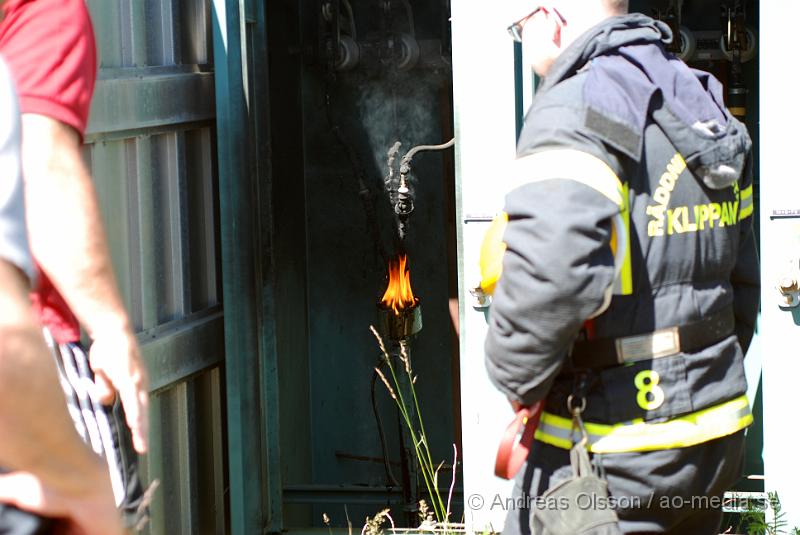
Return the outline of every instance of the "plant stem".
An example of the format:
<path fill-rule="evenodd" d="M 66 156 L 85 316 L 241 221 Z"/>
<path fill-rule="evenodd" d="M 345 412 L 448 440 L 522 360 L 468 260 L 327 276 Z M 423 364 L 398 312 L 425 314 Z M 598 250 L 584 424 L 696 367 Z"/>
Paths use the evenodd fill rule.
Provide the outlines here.
<path fill-rule="evenodd" d="M 446 506 L 438 489 L 438 474 L 441 466 L 435 467 L 432 458 L 417 395 L 415 390 L 414 379 L 408 349 L 407 342 L 401 340 L 399 357 L 403 362 L 408 382 L 408 389 L 413 405 L 407 404 L 403 389 L 393 364 L 393 357 L 387 350 L 382 338 L 373 327 L 369 328 L 377 340 L 390 372 L 396 395 L 387 381 L 385 383 L 401 414 L 414 444 L 414 449 L 425 484 L 438 522 L 446 525 L 449 520 L 450 513 L 449 509 L 450 497 Z M 412 420 L 411 409 L 416 410 L 416 419 L 419 425 L 419 439 Z M 452 470 L 454 471 L 453 484 L 455 479 L 455 462 Z M 453 486 L 451 483 L 451 494 Z"/>
<path fill-rule="evenodd" d="M 411 435 L 417 457 L 420 462 L 420 468 L 438 520 L 443 522 L 443 515 L 444 509 L 439 507 L 441 505 L 441 498 L 439 497 L 438 488 L 434 488 L 432 484 L 433 475 L 432 464 L 425 457 L 422 451 L 409 415 L 402 389 L 390 357 L 387 354 L 387 365 L 390 371 L 396 390 L 397 397 L 395 400 Z M 412 382 L 410 385 L 410 389 L 414 398 L 416 398 Z"/>
<path fill-rule="evenodd" d="M 407 364 L 404 369 L 408 378 L 410 391 L 413 399 L 420 428 L 420 431 L 424 447 L 424 452 L 427 457 L 427 463 L 433 477 L 436 492 L 435 495 L 431 495 L 431 500 L 438 500 L 438 509 L 434 506 L 437 511 L 437 516 L 440 522 L 446 522 L 449 515 L 440 518 L 439 512 L 446 512 L 445 506 L 438 489 L 438 478 L 435 476 L 438 470 L 434 474 L 433 469 L 434 465 L 430 451 L 421 411 L 416 393 L 415 388 L 407 345 L 405 342 L 400 342 L 402 356 Z"/>

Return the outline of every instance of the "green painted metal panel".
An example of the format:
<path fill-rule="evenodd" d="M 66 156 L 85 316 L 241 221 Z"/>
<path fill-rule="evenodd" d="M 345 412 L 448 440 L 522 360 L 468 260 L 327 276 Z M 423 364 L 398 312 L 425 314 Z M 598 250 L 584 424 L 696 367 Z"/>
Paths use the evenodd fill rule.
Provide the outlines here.
<path fill-rule="evenodd" d="M 218 306 L 205 311 L 194 314 L 184 319 L 162 325 L 157 328 L 139 333 L 138 338 L 143 356 L 151 372 L 150 387 L 154 392 L 168 388 L 206 370 L 222 365 L 224 359 L 223 316 Z"/>
<path fill-rule="evenodd" d="M 245 72 L 247 59 L 243 51 L 242 16 L 239 0 L 214 0 L 212 6 L 213 45 L 216 80 L 218 155 L 220 202 L 223 295 L 225 304 L 225 327 L 229 473 L 229 497 L 232 532 L 236 535 L 260 533 L 265 523 L 265 505 L 262 446 L 261 397 L 258 368 L 259 360 L 259 346 L 258 319 L 261 313 L 258 308 L 255 253 L 257 241 L 255 215 L 253 177 L 248 139 L 250 128 L 246 94 Z"/>
<path fill-rule="evenodd" d="M 86 133 L 91 136 L 101 132 L 105 135 L 122 130 L 140 130 L 158 126 L 175 125 L 212 119 L 214 115 L 214 95 L 213 72 L 192 72 L 187 68 L 175 67 L 166 71 L 162 68 L 124 69 L 103 71 L 103 76 L 97 83 L 92 105 L 92 121 Z"/>
<path fill-rule="evenodd" d="M 123 7 L 121 1 L 95 0 L 86 0 L 91 12 L 97 45 L 99 65 L 101 69 L 105 67 L 121 67 L 126 64 L 123 60 L 123 51 L 125 47 L 123 43 L 124 38 L 121 24 Z"/>
<path fill-rule="evenodd" d="M 210 4 L 205 0 L 89 0 L 88 5 L 92 15 L 100 59 L 100 69 L 86 140 L 85 157 L 92 170 L 107 229 L 113 264 L 149 370 L 152 388 L 150 450 L 140 464 L 145 481 L 160 480 L 162 485 L 154 492 L 151 521 L 143 532 L 156 535 L 228 533 L 224 492 L 226 486 L 223 411 L 224 386 L 220 367 L 224 362 L 223 318 L 221 306 L 218 192 L 215 153 L 216 146 L 213 71 L 210 49 Z"/>
<path fill-rule="evenodd" d="M 250 123 L 258 207 L 258 236 L 257 257 L 259 277 L 260 315 L 259 333 L 261 384 L 263 475 L 266 486 L 265 507 L 266 515 L 265 532 L 278 533 L 283 529 L 283 508 L 280 436 L 279 383 L 279 354 L 280 340 L 286 336 L 278 321 L 283 306 L 280 300 L 279 282 L 286 264 L 286 259 L 279 257 L 276 250 L 277 236 L 276 207 L 282 203 L 281 192 L 277 187 L 273 171 L 274 160 L 282 156 L 272 151 L 272 135 L 270 107 L 271 94 L 268 57 L 268 45 L 265 2 L 245 1 L 246 34 L 249 47 L 248 68 Z"/>
<path fill-rule="evenodd" d="M 284 528 L 307 524 L 311 513 L 308 504 L 288 504 L 287 486 L 305 483 L 311 480 L 312 466 L 310 461 L 313 436 L 310 415 L 307 296 L 306 292 L 307 266 L 305 246 L 306 230 L 305 182 L 304 178 L 302 106 L 303 95 L 301 62 L 296 51 L 300 48 L 300 2 L 269 2 L 265 4 L 269 51 L 269 79 L 280 86 L 269 94 L 270 131 L 280 133 L 270 138 L 271 154 L 280 155 L 271 161 L 270 172 L 273 189 L 279 192 L 279 202 L 272 205 L 272 219 L 274 223 L 273 256 L 281 262 L 274 293 L 281 312 L 275 317 L 276 329 L 281 335 L 277 340 L 277 380 L 280 386 L 278 411 L 270 411 L 271 432 L 280 438 L 280 454 L 281 499 L 273 499 L 272 503 L 283 502 L 281 522 Z M 282 424 L 277 432 L 273 429 L 276 421 Z"/>

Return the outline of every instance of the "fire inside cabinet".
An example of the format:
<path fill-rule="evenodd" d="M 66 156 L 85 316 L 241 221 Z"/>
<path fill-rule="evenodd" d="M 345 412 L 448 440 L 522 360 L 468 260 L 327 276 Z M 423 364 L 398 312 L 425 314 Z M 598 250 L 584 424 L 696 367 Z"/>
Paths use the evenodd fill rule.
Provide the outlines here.
<path fill-rule="evenodd" d="M 466 0 L 456 0 L 452 7 L 453 35 L 453 67 L 459 235 L 460 350 L 464 457 L 464 488 L 467 531 L 500 530 L 505 522 L 512 483 L 493 476 L 497 443 L 512 416 L 505 398 L 491 385 L 485 373 L 483 347 L 486 307 L 469 292 L 479 280 L 478 255 L 482 238 L 494 214 L 502 209 L 505 192 L 502 170 L 514 159 L 516 140 L 525 110 L 530 103 L 537 80 L 522 67 L 525 60 L 504 31 L 510 21 L 502 9 L 490 10 Z M 756 215 L 759 211 L 759 186 L 763 186 L 759 171 L 759 104 L 764 102 L 764 94 L 759 102 L 759 82 L 767 77 L 779 80 L 785 73 L 774 64 L 773 70 L 759 72 L 758 40 L 760 7 L 757 1 L 684 2 L 631 0 L 631 9 L 662 19 L 680 36 L 673 51 L 694 67 L 713 72 L 726 85 L 726 101 L 732 112 L 744 120 L 755 142 Z M 765 338 L 771 327 L 787 323 L 787 315 L 767 326 L 763 322 L 746 358 L 748 394 L 757 421 L 749 430 L 744 472 L 736 490 L 756 499 L 751 503 L 758 508 L 763 502 L 763 491 L 776 489 L 790 497 L 795 494 L 774 470 L 770 479 L 769 460 L 765 488 L 763 452 L 780 451 L 780 431 L 773 434 L 771 451 L 769 428 L 762 442 L 761 393 L 761 347 L 774 346 L 777 332 L 786 333 L 787 339 L 795 340 L 799 333 L 782 326 Z M 765 278 L 761 284 L 772 298 L 776 281 Z M 772 404 L 773 418 L 786 412 Z M 761 251 L 769 251 L 769 240 L 765 236 Z M 766 407 L 763 426 L 768 422 Z M 786 451 L 776 457 L 786 459 Z"/>
<path fill-rule="evenodd" d="M 324 512 L 334 527 L 346 527 L 348 516 L 355 524 L 389 506 L 398 522 L 417 513 L 404 484 L 403 434 L 391 395 L 374 376 L 381 352 L 368 327 L 379 322 L 378 302 L 386 291 L 389 258 L 406 253 L 414 295 L 420 300 L 424 326 L 409 342 L 417 379 L 416 388 L 433 458 L 450 463 L 458 425 L 457 363 L 453 349 L 450 299 L 455 297 L 455 252 L 453 201 L 452 155 L 440 152 L 415 155 L 410 178 L 415 204 L 402 238 L 396 232 L 398 220 L 384 183 L 388 174 L 388 151 L 400 140 L 397 162 L 413 147 L 441 143 L 452 138 L 447 2 L 409 1 L 374 2 L 365 0 L 268 2 L 216 0 L 215 50 L 227 366 L 231 522 L 234 533 L 322 528 Z"/>
<path fill-rule="evenodd" d="M 291 445 L 307 441 L 306 451 L 284 449 L 285 527 L 321 526 L 322 513 L 327 513 L 334 526 L 346 527 L 345 505 L 351 519 L 363 519 L 390 505 L 399 524 L 416 517 L 414 495 L 407 487 L 415 479 L 406 474 L 415 454 L 408 447 L 392 398 L 374 372 L 383 357 L 368 327 L 379 324 L 378 302 L 387 290 L 389 261 L 397 254 L 406 254 L 414 296 L 419 300 L 423 327 L 408 343 L 417 380 L 416 388 L 433 458 L 450 464 L 456 433 L 458 400 L 449 302 L 455 274 L 454 235 L 447 211 L 453 179 L 451 154 L 443 151 L 415 155 L 410 180 L 415 200 L 401 237 L 398 215 L 385 183 L 394 172 L 399 178 L 401 158 L 414 146 L 438 144 L 453 137 L 447 38 L 442 32 L 447 15 L 445 2 L 397 1 L 381 3 L 353 0 L 337 2 L 301 2 L 297 15 L 307 55 L 300 74 L 298 115 L 273 120 L 300 121 L 302 158 L 296 162 L 296 177 L 302 180 L 305 255 L 306 350 L 303 367 L 295 364 L 280 385 L 308 383 L 304 395 L 282 391 L 281 398 L 309 415 L 307 430 L 282 429 L 283 439 Z M 398 141 L 402 143 L 392 163 L 389 153 Z M 285 362 L 296 357 L 287 353 Z"/>
<path fill-rule="evenodd" d="M 231 527 L 234 534 L 322 527 L 325 512 L 335 527 L 346 527 L 348 516 L 356 523 L 390 505 L 398 520 L 414 512 L 400 475 L 403 471 L 402 434 L 390 394 L 372 380 L 380 351 L 368 328 L 379 320 L 376 304 L 386 290 L 388 259 L 398 252 L 407 254 L 413 291 L 424 307 L 424 327 L 411 341 L 421 407 L 427 421 L 430 448 L 436 458 L 449 461 L 458 423 L 449 299 L 456 293 L 448 246 L 455 250 L 447 224 L 448 188 L 452 188 L 452 159 L 446 154 L 419 156 L 414 161 L 415 206 L 402 243 L 395 240 L 397 219 L 384 186 L 389 149 L 400 140 L 403 153 L 415 145 L 440 143 L 452 137 L 446 3 L 402 0 L 378 3 L 364 0 L 270 2 L 214 0 L 214 37 L 224 290 Z"/>

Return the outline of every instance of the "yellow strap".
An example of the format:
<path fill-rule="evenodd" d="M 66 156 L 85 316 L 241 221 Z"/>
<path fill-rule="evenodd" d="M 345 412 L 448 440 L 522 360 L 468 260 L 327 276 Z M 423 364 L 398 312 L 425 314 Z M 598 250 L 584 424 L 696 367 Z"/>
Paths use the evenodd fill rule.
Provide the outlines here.
<path fill-rule="evenodd" d="M 751 424 L 753 420 L 747 397 L 743 396 L 700 411 L 670 419 L 664 422 L 652 423 L 637 419 L 630 422 L 613 425 L 590 423 L 585 424 L 589 439 L 588 450 L 595 453 L 612 453 L 646 451 L 681 448 L 695 445 L 735 433 Z M 569 450 L 578 438 L 570 419 L 543 412 L 535 437 L 538 441 Z"/>
<path fill-rule="evenodd" d="M 588 153 L 572 149 L 550 149 L 530 154 L 515 161 L 513 165 L 513 178 L 508 191 L 530 183 L 548 180 L 563 179 L 572 180 L 583 184 L 601 193 L 622 209 L 624 208 L 623 187 L 621 182 L 612 169 L 602 160 Z"/>

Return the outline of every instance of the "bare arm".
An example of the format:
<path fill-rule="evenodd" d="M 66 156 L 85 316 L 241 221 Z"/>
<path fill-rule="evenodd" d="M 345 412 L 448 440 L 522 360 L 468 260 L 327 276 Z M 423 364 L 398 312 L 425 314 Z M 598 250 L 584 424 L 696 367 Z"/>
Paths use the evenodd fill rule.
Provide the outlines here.
<path fill-rule="evenodd" d="M 27 303 L 27 280 L 17 268 L 0 259 L 0 366 L 0 407 L 4 408 L 0 413 L 0 463 L 8 467 L 36 472 L 47 483 L 59 486 L 70 480 L 70 470 L 86 469 L 90 471 L 100 464 L 99 459 L 91 454 L 81 441 L 67 412 L 54 364 Z M 64 463 L 61 457 L 52 454 L 59 451 L 73 462 Z"/>
<path fill-rule="evenodd" d="M 120 533 L 106 466 L 80 439 L 67 412 L 54 364 L 27 302 L 27 279 L 16 267 L 0 259 L 0 408 L 0 464 L 18 472 L 0 476 L 0 499 L 47 515 L 68 517 L 87 533 L 108 534 Z"/>
<path fill-rule="evenodd" d="M 75 130 L 59 121 L 37 114 L 23 114 L 23 165 L 29 238 L 33 255 L 64 297 L 94 342 L 90 352 L 91 363 L 106 401 L 113 398 L 113 387 L 119 391 L 136 449 L 143 453 L 146 448 L 147 426 L 147 375 L 141 360 L 130 322 L 119 292 L 113 271 L 99 206 L 90 175 L 81 157 L 80 138 Z"/>

